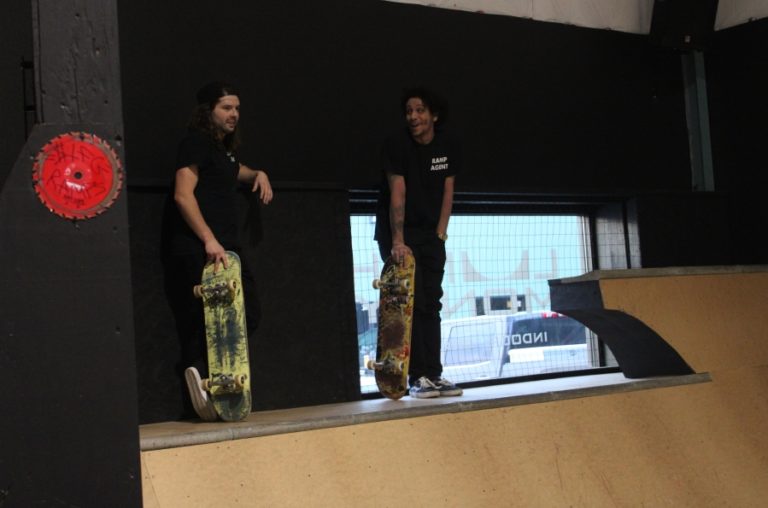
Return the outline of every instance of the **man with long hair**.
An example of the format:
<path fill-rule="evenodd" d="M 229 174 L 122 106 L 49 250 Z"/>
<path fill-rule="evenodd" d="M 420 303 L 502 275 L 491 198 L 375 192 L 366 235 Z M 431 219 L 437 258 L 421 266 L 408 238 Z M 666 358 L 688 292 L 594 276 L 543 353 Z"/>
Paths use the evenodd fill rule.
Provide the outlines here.
<path fill-rule="evenodd" d="M 188 133 L 179 146 L 176 166 L 167 213 L 167 244 L 169 260 L 166 265 L 171 274 L 169 278 L 173 287 L 169 288 L 180 340 L 182 365 L 193 408 L 202 419 L 211 421 L 217 418 L 206 392 L 201 389 L 200 380 L 207 376 L 207 366 L 203 310 L 200 301 L 193 297 L 191 288 L 200 282 L 202 271 L 206 263 L 226 263 L 226 250 L 240 253 L 242 247 L 238 225 L 237 194 L 241 185 L 248 185 L 252 193 L 257 193 L 262 204 L 269 204 L 274 196 L 268 176 L 264 171 L 253 169 L 239 162 L 236 152 L 240 141 L 239 125 L 240 109 L 239 92 L 229 83 L 211 82 L 197 92 L 197 103 L 190 120 Z M 241 256 L 242 266 L 242 278 L 249 343 L 253 341 L 253 333 L 260 322 L 260 309 L 255 280 L 246 258 Z M 249 344 L 249 350 L 254 351 L 253 345 Z"/>
<path fill-rule="evenodd" d="M 442 377 L 440 316 L 443 278 L 446 259 L 445 242 L 453 202 L 454 182 L 461 165 L 461 155 L 458 144 L 442 128 L 447 113 L 444 102 L 432 91 L 422 88 L 406 89 L 401 98 L 401 108 L 407 127 L 387 140 L 382 151 L 381 163 L 384 176 L 377 211 L 376 235 L 382 259 L 392 256 L 396 260 L 402 260 L 407 253 L 415 257 L 414 313 L 412 323 L 411 354 L 409 372 L 410 396 L 417 398 L 461 395 L 464 390 Z"/>

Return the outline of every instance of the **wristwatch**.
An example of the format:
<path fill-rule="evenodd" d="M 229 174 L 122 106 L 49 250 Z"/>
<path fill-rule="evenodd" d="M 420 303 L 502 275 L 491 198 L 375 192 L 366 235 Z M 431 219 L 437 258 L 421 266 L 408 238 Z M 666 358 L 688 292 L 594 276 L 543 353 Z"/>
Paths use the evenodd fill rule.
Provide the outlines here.
<path fill-rule="evenodd" d="M 443 241 L 444 243 L 448 238 L 448 237 L 447 233 L 438 233 L 437 235 L 439 239 Z"/>

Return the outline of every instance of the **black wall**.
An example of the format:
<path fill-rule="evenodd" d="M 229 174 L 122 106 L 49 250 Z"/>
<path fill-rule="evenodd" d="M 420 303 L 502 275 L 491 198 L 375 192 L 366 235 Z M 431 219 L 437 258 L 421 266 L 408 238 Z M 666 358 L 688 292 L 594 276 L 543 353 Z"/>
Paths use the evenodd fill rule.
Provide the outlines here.
<path fill-rule="evenodd" d="M 24 143 L 25 137 L 23 86 L 21 64 L 22 60 L 33 61 L 32 36 L 32 10 L 29 0 L 4 0 L 3 5 L 3 13 L 0 17 L 0 74 L 0 188 L 7 177 Z"/>
<path fill-rule="evenodd" d="M 765 59 L 768 54 L 768 18 L 717 32 L 711 49 L 705 53 L 710 116 L 715 184 L 717 189 L 730 197 L 729 221 L 732 231 L 730 244 L 738 263 L 768 263 L 768 248 L 760 238 L 768 223 L 768 203 L 764 195 L 768 187 L 768 172 L 766 168 L 766 151 L 768 107 L 768 66 Z"/>
<path fill-rule="evenodd" d="M 254 363 L 251 367 L 254 411 L 358 400 L 360 395 L 349 217 L 349 199 L 346 191 L 332 188 L 320 189 L 283 186 L 270 206 L 261 208 L 263 231 L 249 242 L 244 254 L 256 276 L 263 317 L 258 330 Z M 182 417 L 186 392 L 179 375 L 180 352 L 172 315 L 163 289 L 164 272 L 160 260 L 161 231 L 159 218 L 162 214 L 165 188 L 134 188 L 130 193 L 131 242 L 139 396 L 139 417 L 142 422 L 167 421 Z M 259 205 L 243 195 L 240 203 L 242 226 L 250 231 L 248 208 Z"/>
<path fill-rule="evenodd" d="M 206 1 L 166 2 L 120 1 L 121 43 L 126 132 L 132 181 L 163 181 L 174 163 L 174 149 L 193 103 L 195 91 L 204 81 L 221 77 L 235 81 L 241 88 L 246 143 L 243 159 L 267 168 L 276 180 L 340 183 L 348 187 L 368 187 L 376 182 L 375 159 L 383 136 L 400 125 L 399 94 L 404 86 L 423 83 L 441 90 L 451 101 L 454 127 L 464 139 L 468 170 L 460 179 L 462 189 L 604 191 L 619 189 L 650 190 L 686 190 L 691 186 L 679 55 L 674 50 L 652 47 L 645 36 L 370 0 L 214 2 Z"/>

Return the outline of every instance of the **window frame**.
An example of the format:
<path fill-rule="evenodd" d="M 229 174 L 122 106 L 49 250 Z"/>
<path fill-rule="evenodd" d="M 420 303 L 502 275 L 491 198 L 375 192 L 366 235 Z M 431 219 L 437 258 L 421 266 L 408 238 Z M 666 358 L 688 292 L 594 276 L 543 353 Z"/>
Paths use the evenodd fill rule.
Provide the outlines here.
<path fill-rule="evenodd" d="M 544 216 L 575 215 L 583 217 L 588 240 L 585 244 L 585 252 L 592 270 L 611 268 L 621 268 L 621 266 L 600 266 L 605 261 L 601 255 L 601 240 L 598 234 L 598 225 L 605 220 L 605 210 L 610 210 L 610 214 L 614 220 L 618 210 L 618 221 L 612 220 L 612 232 L 621 236 L 628 264 L 630 260 L 631 241 L 630 228 L 627 219 L 626 198 L 622 196 L 554 194 L 541 194 L 498 192 L 465 192 L 457 191 L 454 196 L 452 215 L 540 215 Z M 591 360 L 597 367 L 592 368 L 512 377 L 501 377 L 459 383 L 466 388 L 499 385 L 520 382 L 621 371 L 610 352 L 601 340 L 589 330 L 588 350 Z M 378 190 L 350 190 L 350 216 L 375 215 L 378 197 Z M 364 392 L 361 385 L 361 398 L 369 399 L 382 397 L 377 391 Z"/>

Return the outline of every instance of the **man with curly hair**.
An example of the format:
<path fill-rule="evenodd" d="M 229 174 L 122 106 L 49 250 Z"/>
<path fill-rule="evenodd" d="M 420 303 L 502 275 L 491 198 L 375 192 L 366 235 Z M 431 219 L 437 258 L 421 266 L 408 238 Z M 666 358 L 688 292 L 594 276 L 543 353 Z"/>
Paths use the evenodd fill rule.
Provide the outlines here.
<path fill-rule="evenodd" d="M 454 183 L 461 166 L 461 153 L 457 142 L 442 129 L 446 115 L 446 105 L 434 92 L 424 88 L 406 89 L 400 100 L 406 128 L 388 139 L 383 148 L 381 161 L 384 177 L 377 211 L 376 234 L 382 260 L 390 256 L 399 261 L 407 254 L 413 254 L 416 264 L 410 364 L 409 371 L 410 397 L 421 398 L 461 395 L 464 390 L 442 377 L 440 316 L 443 278 L 446 256 L 445 243 L 453 201 Z"/>

